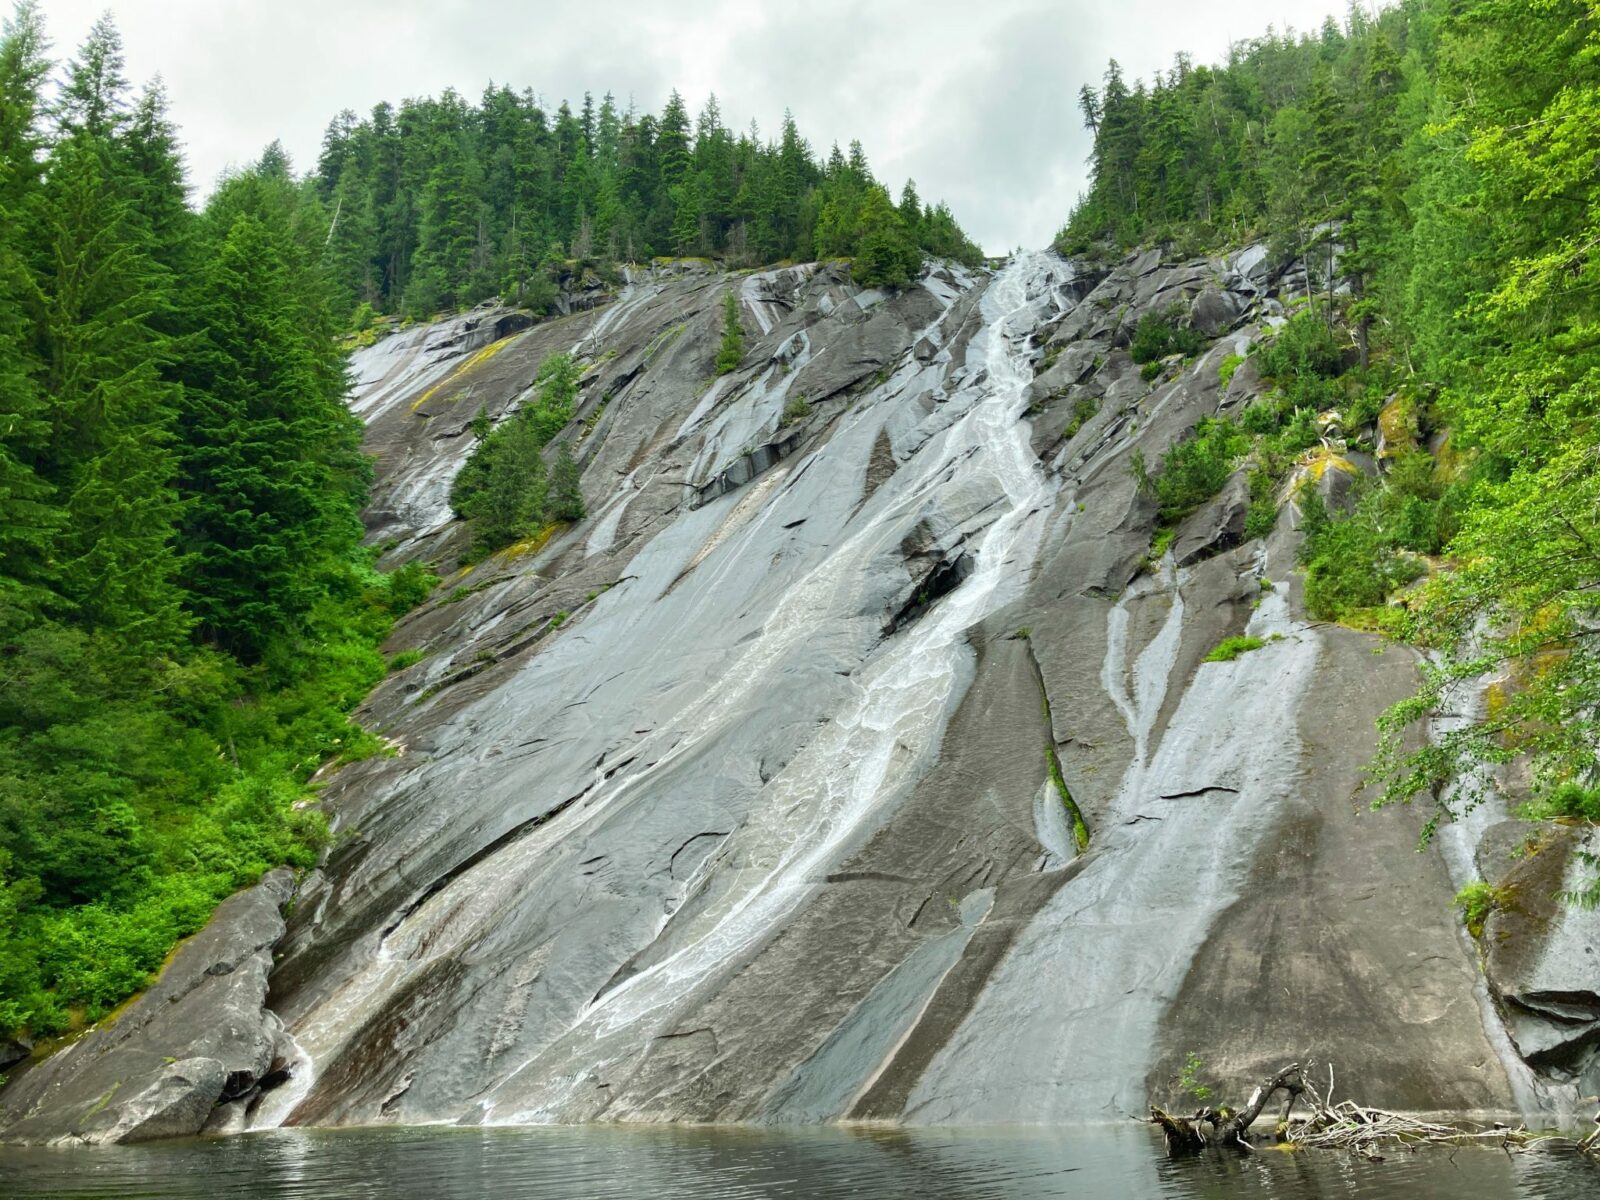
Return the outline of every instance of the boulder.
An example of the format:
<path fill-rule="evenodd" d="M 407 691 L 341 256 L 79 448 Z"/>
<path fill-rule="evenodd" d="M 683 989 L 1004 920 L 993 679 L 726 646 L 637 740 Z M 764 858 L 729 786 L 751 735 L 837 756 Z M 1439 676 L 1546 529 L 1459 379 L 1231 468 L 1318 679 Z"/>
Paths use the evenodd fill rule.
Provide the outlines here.
<path fill-rule="evenodd" d="M 1193 328 L 1208 337 L 1217 337 L 1231 328 L 1238 320 L 1243 310 L 1243 305 L 1235 294 L 1223 291 L 1213 284 L 1203 289 L 1192 301 L 1189 311 L 1189 319 Z"/>
<path fill-rule="evenodd" d="M 154 984 L 129 1006 L 56 1053 L 22 1071 L 0 1095 L 0 1141 L 38 1144 L 76 1141 L 106 1143 L 195 1134 L 204 1127 L 220 1098 L 246 1098 L 273 1063 L 279 1022 L 263 1009 L 273 950 L 285 930 L 281 910 L 293 894 L 293 873 L 281 868 L 219 905 L 210 922 L 180 947 Z"/>
<path fill-rule="evenodd" d="M 1561 1079 L 1579 1079 L 1583 1091 L 1600 1081 L 1600 950 L 1600 912 L 1570 906 L 1563 897 L 1585 877 L 1581 855 L 1593 854 L 1597 838 L 1590 832 L 1562 827 L 1535 847 L 1524 851 L 1496 884 L 1499 901 L 1486 919 L 1483 932 L 1484 966 L 1490 990 L 1506 1018 L 1506 1028 L 1519 1052 L 1529 1063 Z M 1505 838 L 1488 839 L 1504 844 Z"/>
<path fill-rule="evenodd" d="M 1248 482 L 1245 471 L 1237 471 L 1231 476 L 1221 492 L 1181 524 L 1172 542 L 1172 552 L 1178 566 L 1187 566 L 1237 545 L 1243 540 L 1250 499 Z"/>

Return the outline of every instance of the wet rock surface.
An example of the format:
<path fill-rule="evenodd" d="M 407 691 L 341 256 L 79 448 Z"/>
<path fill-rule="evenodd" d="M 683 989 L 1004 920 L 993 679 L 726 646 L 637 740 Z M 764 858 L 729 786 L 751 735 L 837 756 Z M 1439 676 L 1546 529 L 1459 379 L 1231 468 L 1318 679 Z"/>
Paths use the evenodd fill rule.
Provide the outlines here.
<path fill-rule="evenodd" d="M 859 290 L 836 264 L 727 276 L 697 267 L 636 272 L 612 302 L 521 329 L 493 308 L 393 336 L 357 356 L 355 397 L 380 472 L 368 526 L 388 565 L 421 557 L 447 576 L 434 598 L 400 624 L 390 648 L 428 654 L 378 687 L 361 714 L 398 752 L 341 770 L 324 790 L 339 844 L 301 889 L 272 974 L 268 1008 L 284 1024 L 286 1082 L 254 1099 L 231 1099 L 226 1071 L 203 1119 L 218 1131 L 288 1123 L 674 1121 L 982 1123 L 1111 1119 L 1138 1113 L 1193 1051 L 1241 1083 L 1309 1050 L 1338 1064 L 1342 1091 L 1388 1107 L 1509 1109 L 1508 1050 L 1449 908 L 1454 885 L 1437 850 L 1416 855 L 1419 813 L 1369 810 L 1357 792 L 1379 711 L 1414 685 L 1410 653 L 1307 620 L 1299 600 L 1292 507 L 1266 542 L 1244 539 L 1244 475 L 1187 521 L 1162 562 L 1147 562 L 1157 513 L 1129 470 L 1135 451 L 1153 464 L 1203 417 L 1244 406 L 1268 387 L 1247 361 L 1222 392 L 1219 370 L 1280 313 L 1287 271 L 1260 251 L 1173 264 L 1154 251 L 1093 271 L 1047 254 L 1020 257 L 992 276 L 940 266 L 900 295 Z M 572 440 L 590 516 L 467 567 L 446 496 L 478 408 L 501 420 L 525 397 L 541 357 L 570 350 L 586 365 Z M 1216 341 L 1149 382 L 1124 348 L 1139 317 L 1179 311 Z M 724 293 L 737 294 L 750 348 L 735 373 L 713 375 Z M 1580 965 L 1555 950 L 1517 997 L 1574 991 Z M 1266 644 L 1228 664 L 1203 661 L 1220 639 L 1247 632 Z M 154 1068 L 140 1076 L 153 1128 L 171 1083 Z M 194 1043 L 172 1057 L 233 1062 Z"/>

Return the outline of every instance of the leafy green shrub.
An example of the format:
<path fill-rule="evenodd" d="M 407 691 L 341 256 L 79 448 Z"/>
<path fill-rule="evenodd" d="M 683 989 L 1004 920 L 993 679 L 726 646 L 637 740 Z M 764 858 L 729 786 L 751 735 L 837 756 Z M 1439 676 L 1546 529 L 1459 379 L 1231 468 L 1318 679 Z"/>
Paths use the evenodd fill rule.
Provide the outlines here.
<path fill-rule="evenodd" d="M 1236 372 L 1238 367 L 1246 361 L 1246 356 L 1230 352 L 1223 360 L 1219 368 L 1219 377 L 1221 389 L 1225 392 L 1231 384 L 1231 380 Z"/>
<path fill-rule="evenodd" d="M 1289 319 L 1257 352 L 1259 369 L 1263 375 L 1281 381 L 1309 378 L 1334 378 L 1342 372 L 1343 354 L 1322 316 L 1311 310 L 1306 310 Z"/>
<path fill-rule="evenodd" d="M 1141 454 L 1134 457 L 1133 472 L 1141 488 L 1157 500 L 1163 523 L 1173 523 L 1188 515 L 1220 491 L 1234 469 L 1237 459 L 1249 450 L 1249 440 L 1234 422 L 1224 418 L 1201 418 L 1191 436 L 1167 450 L 1155 475 L 1148 474 Z"/>
<path fill-rule="evenodd" d="M 419 648 L 412 648 L 398 653 L 389 660 L 387 669 L 390 674 L 399 673 L 416 664 L 426 657 L 427 652 Z"/>
<path fill-rule="evenodd" d="M 1181 1091 L 1203 1104 L 1211 1097 L 1212 1089 L 1199 1083 L 1198 1078 L 1199 1072 L 1204 1069 L 1204 1062 L 1193 1052 L 1189 1052 L 1179 1078 L 1179 1087 Z"/>
<path fill-rule="evenodd" d="M 1486 882 L 1479 880 L 1465 886 L 1456 895 L 1453 906 L 1461 912 L 1463 923 L 1474 938 L 1482 936 L 1487 918 L 1495 909 L 1504 907 L 1506 898 L 1503 892 Z"/>
<path fill-rule="evenodd" d="M 1600 788 L 1585 787 L 1579 783 L 1568 781 L 1556 786 L 1540 799 L 1529 805 L 1527 815 L 1536 819 L 1568 818 L 1600 823 Z"/>
<path fill-rule="evenodd" d="M 83 634 L 44 624 L 17 636 L 7 648 L 10 679 L 22 687 L 0 690 L 0 1028 L 52 1036 L 97 1018 L 147 982 L 177 939 L 200 929 L 218 901 L 277 865 L 311 866 L 327 837 L 325 817 L 306 806 L 306 782 L 323 762 L 371 754 L 381 743 L 349 721 L 348 713 L 384 674 L 387 665 L 376 649 L 405 605 L 432 588 L 432 574 L 418 564 L 385 576 L 372 569 L 373 551 L 361 551 L 353 561 L 326 565 L 325 592 L 298 630 L 266 645 L 259 662 L 247 666 L 209 648 L 163 666 L 150 687 L 129 689 L 123 664 Z"/>
<path fill-rule="evenodd" d="M 1136 325 L 1129 349 L 1136 363 L 1146 364 L 1173 354 L 1193 355 L 1206 346 L 1206 338 L 1194 329 L 1181 326 L 1182 308 L 1175 306 L 1162 313 L 1147 313 Z"/>
<path fill-rule="evenodd" d="M 1148 382 L 1153 381 L 1162 375 L 1164 369 L 1163 364 L 1158 360 L 1147 362 L 1142 366 L 1140 374 L 1143 381 Z"/>
<path fill-rule="evenodd" d="M 1230 662 L 1245 654 L 1262 648 L 1266 643 L 1263 639 L 1251 636 L 1235 636 L 1224 639 L 1206 655 L 1203 662 Z"/>
<path fill-rule="evenodd" d="M 804 396 L 796 396 L 789 399 L 782 410 L 781 422 L 784 427 L 801 423 L 809 417 L 811 412 L 811 406 Z"/>
<path fill-rule="evenodd" d="M 1063 430 L 1062 437 L 1064 441 L 1076 435 L 1086 422 L 1099 413 L 1100 401 L 1092 396 L 1081 396 L 1074 401 L 1071 418 Z"/>
<path fill-rule="evenodd" d="M 452 483 L 449 500 L 454 511 L 472 524 L 476 552 L 494 551 L 533 534 L 550 516 L 551 484 L 542 456 L 543 447 L 573 419 L 580 369 L 569 354 L 555 353 L 543 359 L 535 379 L 535 399 L 482 437 Z M 562 511 L 571 509 L 570 480 L 563 477 Z"/>
<path fill-rule="evenodd" d="M 381 577 L 386 595 L 383 603 L 385 608 L 391 615 L 398 616 L 409 611 L 425 600 L 439 582 L 439 577 L 424 563 L 412 561 Z"/>
<path fill-rule="evenodd" d="M 1261 538 L 1270 534 L 1277 522 L 1278 509 L 1276 501 L 1276 481 L 1268 471 L 1258 468 L 1251 471 L 1248 479 L 1251 501 L 1246 517 L 1245 534 L 1247 539 Z"/>

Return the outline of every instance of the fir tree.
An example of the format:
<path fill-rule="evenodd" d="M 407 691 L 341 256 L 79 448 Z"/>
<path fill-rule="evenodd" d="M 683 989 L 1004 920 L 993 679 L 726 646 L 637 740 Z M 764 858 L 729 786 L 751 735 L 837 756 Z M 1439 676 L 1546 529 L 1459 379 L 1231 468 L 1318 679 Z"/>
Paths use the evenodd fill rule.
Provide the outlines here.
<path fill-rule="evenodd" d="M 179 508 L 173 485 L 177 466 L 172 441 L 177 395 L 158 370 L 167 353 L 166 341 L 149 323 L 150 314 L 163 310 L 170 281 L 146 252 L 146 238 L 114 169 L 110 146 L 100 137 L 81 131 L 56 144 L 47 165 L 47 193 L 40 233 L 54 268 L 41 281 L 45 304 L 47 358 L 43 377 L 54 421 L 45 474 L 63 498 L 67 525 L 55 543 L 61 591 L 82 619 L 115 634 L 130 654 L 141 656 L 170 648 L 183 631 L 172 539 Z M 110 111 L 116 99 L 96 93 Z"/>
<path fill-rule="evenodd" d="M 581 471 L 571 449 L 570 438 L 562 441 L 557 446 L 555 462 L 550 475 L 549 504 L 549 516 L 555 520 L 574 522 L 582 519 L 586 511 L 581 489 Z"/>
<path fill-rule="evenodd" d="M 741 323 L 738 298 L 735 292 L 731 289 L 725 293 L 723 301 L 723 332 L 716 360 L 716 370 L 719 375 L 731 373 L 739 366 L 744 354 L 744 331 Z"/>

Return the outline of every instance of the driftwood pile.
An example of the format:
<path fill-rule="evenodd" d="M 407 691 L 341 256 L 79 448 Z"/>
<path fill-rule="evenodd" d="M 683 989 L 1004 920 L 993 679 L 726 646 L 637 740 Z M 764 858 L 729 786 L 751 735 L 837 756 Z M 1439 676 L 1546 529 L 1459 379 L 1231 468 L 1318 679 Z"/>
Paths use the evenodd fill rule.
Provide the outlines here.
<path fill-rule="evenodd" d="M 1421 1145 L 1487 1144 L 1507 1151 L 1574 1147 L 1581 1152 L 1600 1153 L 1600 1116 L 1596 1117 L 1597 1129 L 1579 1141 L 1551 1133 L 1529 1131 L 1524 1125 L 1514 1128 L 1498 1123 L 1488 1126 L 1438 1124 L 1345 1100 L 1333 1103 L 1334 1072 L 1328 1065 L 1326 1090 L 1320 1090 L 1307 1071 L 1292 1063 L 1258 1086 L 1240 1110 L 1204 1107 L 1188 1117 L 1175 1116 L 1152 1104 L 1150 1120 L 1162 1128 L 1169 1156 L 1196 1154 L 1208 1146 L 1225 1146 L 1251 1152 L 1249 1131 L 1276 1092 L 1284 1094 L 1273 1131 L 1276 1141 L 1298 1148 L 1347 1150 L 1372 1159 L 1381 1158 L 1380 1148 L 1411 1148 Z M 1303 1100 L 1310 1112 L 1296 1117 L 1292 1112 Z"/>

